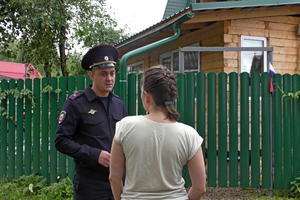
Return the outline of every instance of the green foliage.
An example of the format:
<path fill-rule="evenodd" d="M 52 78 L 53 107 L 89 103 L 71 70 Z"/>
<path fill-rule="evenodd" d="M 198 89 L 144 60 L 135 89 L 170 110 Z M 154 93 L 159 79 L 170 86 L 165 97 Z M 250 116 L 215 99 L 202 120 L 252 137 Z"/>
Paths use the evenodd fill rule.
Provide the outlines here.
<path fill-rule="evenodd" d="M 80 54 L 76 52 L 70 55 L 69 56 L 67 62 L 67 70 L 69 74 L 69 76 L 75 76 L 82 75 L 86 74 L 86 72 L 81 66 L 81 54 Z"/>
<path fill-rule="evenodd" d="M 286 97 L 294 99 L 299 99 L 300 97 L 300 91 L 292 92 L 288 92 L 287 94 L 284 90 L 283 92 L 283 89 L 278 86 L 277 87 L 281 93 L 282 94 L 282 98 L 288 98 Z"/>
<path fill-rule="evenodd" d="M 42 200 L 40 199 L 47 200 L 71 200 L 73 196 L 73 192 L 72 183 L 69 178 L 62 179 L 59 183 L 47 184 L 45 179 L 40 176 L 32 175 L 30 176 L 23 176 L 9 182 L 2 181 L 0 184 L 0 199 L 3 200 Z"/>
<path fill-rule="evenodd" d="M 24 89 L 19 90 L 15 89 L 11 89 L 3 90 L 0 89 L 0 103 L 3 100 L 7 99 L 9 95 L 11 95 L 15 98 L 24 98 L 29 100 L 33 102 L 32 103 L 34 106 L 33 92 L 30 90 L 26 88 Z M 5 116 L 7 120 L 13 120 L 13 118 L 9 116 L 9 115 L 6 110 L 6 108 L 1 105 L 0 106 L 0 110 L 1 116 Z"/>
<path fill-rule="evenodd" d="M 62 90 L 60 89 L 55 89 L 55 91 L 51 85 L 48 85 L 43 88 L 42 89 L 42 93 L 53 93 L 57 94 L 61 93 Z"/>
<path fill-rule="evenodd" d="M 296 177 L 298 178 L 294 178 L 296 179 L 290 183 L 290 185 L 289 196 L 295 198 L 299 198 L 300 200 L 300 177 Z"/>
<path fill-rule="evenodd" d="M 50 199 L 65 200 L 69 199 L 71 200 L 73 196 L 73 192 L 72 181 L 68 178 L 66 178 L 57 183 L 54 183 L 48 186 L 49 187 L 44 187 L 41 191 L 41 193 L 48 197 Z"/>
<path fill-rule="evenodd" d="M 0 58 L 4 60 L 27 63 L 31 63 L 39 69 L 39 71 L 48 76 L 53 76 L 68 75 L 70 71 L 71 74 L 79 72 L 81 67 L 78 64 L 79 57 L 72 50 L 75 45 L 81 44 L 85 47 L 90 47 L 102 43 L 110 43 L 115 44 L 124 38 L 124 31 L 116 29 L 116 23 L 105 10 L 105 0 L 60 0 L 56 1 L 42 0 L 33 0 L 29 1 L 19 0 L 2 0 L 0 3 Z M 67 66 L 70 57 L 76 65 L 69 67 Z M 78 60 L 74 62 L 74 57 Z M 76 70 L 72 69 L 76 66 Z"/>

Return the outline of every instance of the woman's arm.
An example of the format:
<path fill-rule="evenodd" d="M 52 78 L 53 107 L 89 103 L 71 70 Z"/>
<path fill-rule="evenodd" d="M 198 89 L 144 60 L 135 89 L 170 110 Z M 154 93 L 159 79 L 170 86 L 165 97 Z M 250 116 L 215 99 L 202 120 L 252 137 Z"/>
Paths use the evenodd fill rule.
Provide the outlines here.
<path fill-rule="evenodd" d="M 113 139 L 111 154 L 110 169 L 110 173 L 109 178 L 113 194 L 115 200 L 120 200 L 121 198 L 121 194 L 123 189 L 123 185 L 122 178 L 124 173 L 125 163 L 125 157 L 123 151 L 122 146 L 119 144 L 114 140 Z"/>
<path fill-rule="evenodd" d="M 199 200 L 201 196 L 205 193 L 206 189 L 206 179 L 205 166 L 202 151 L 201 147 L 200 147 L 196 154 L 192 157 L 192 159 L 188 161 L 188 168 L 192 183 L 192 187 L 190 189 L 188 193 L 189 200 Z"/>

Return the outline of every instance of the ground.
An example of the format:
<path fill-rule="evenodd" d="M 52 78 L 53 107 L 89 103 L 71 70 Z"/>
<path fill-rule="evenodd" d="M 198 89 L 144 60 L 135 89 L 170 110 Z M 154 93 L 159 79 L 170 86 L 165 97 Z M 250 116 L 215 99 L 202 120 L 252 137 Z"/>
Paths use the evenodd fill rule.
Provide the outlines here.
<path fill-rule="evenodd" d="M 201 199 L 202 200 L 246 200 L 255 199 L 255 197 L 261 196 L 269 193 L 269 191 L 268 190 L 256 189 L 249 189 L 231 188 L 207 188 L 207 192 L 205 194 Z"/>

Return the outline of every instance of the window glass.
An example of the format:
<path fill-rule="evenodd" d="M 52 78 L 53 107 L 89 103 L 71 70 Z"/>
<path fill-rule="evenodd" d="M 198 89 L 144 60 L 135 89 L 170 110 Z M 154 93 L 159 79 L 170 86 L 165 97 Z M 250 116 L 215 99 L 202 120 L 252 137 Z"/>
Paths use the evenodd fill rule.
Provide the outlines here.
<path fill-rule="evenodd" d="M 184 55 L 184 65 L 185 71 L 196 71 L 198 70 L 198 66 L 199 60 L 198 62 L 199 55 L 198 57 L 198 52 L 185 52 Z"/>
<path fill-rule="evenodd" d="M 138 62 L 140 63 L 135 63 L 128 66 L 128 72 L 135 72 L 136 73 L 145 71 L 144 70 L 144 63 L 142 62 Z"/>
<path fill-rule="evenodd" d="M 241 72 L 249 72 L 247 73 L 254 72 L 262 72 L 266 71 L 266 52 L 260 51 L 242 51 L 241 54 Z M 258 37 L 242 36 L 241 39 L 241 46 L 244 47 L 266 47 L 266 39 L 263 37 Z"/>
<path fill-rule="evenodd" d="M 175 72 L 179 72 L 179 55 L 178 51 L 176 52 L 174 52 L 173 55 L 173 71 Z"/>
<path fill-rule="evenodd" d="M 171 62 L 171 56 L 167 57 L 161 59 L 161 64 L 165 66 L 169 69 L 171 70 L 172 63 Z"/>
<path fill-rule="evenodd" d="M 163 66 L 164 65 L 174 72 L 180 72 L 195 71 L 199 71 L 200 67 L 199 66 L 200 61 L 199 63 L 200 56 L 199 58 L 200 53 L 196 52 L 184 52 L 183 57 L 184 55 L 184 66 L 179 66 L 179 54 L 178 50 L 174 51 L 171 51 L 160 55 L 160 62 Z M 196 45 L 191 45 L 194 46 L 198 46 L 198 44 Z"/>

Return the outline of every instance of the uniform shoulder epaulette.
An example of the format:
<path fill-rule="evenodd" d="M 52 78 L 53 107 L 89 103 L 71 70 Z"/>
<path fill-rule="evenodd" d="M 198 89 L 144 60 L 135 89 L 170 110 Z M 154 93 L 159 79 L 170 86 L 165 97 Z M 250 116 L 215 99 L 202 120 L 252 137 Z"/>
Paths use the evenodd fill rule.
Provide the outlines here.
<path fill-rule="evenodd" d="M 69 99 L 73 100 L 77 98 L 83 94 L 82 92 L 75 92 L 75 93 L 69 96 Z"/>

